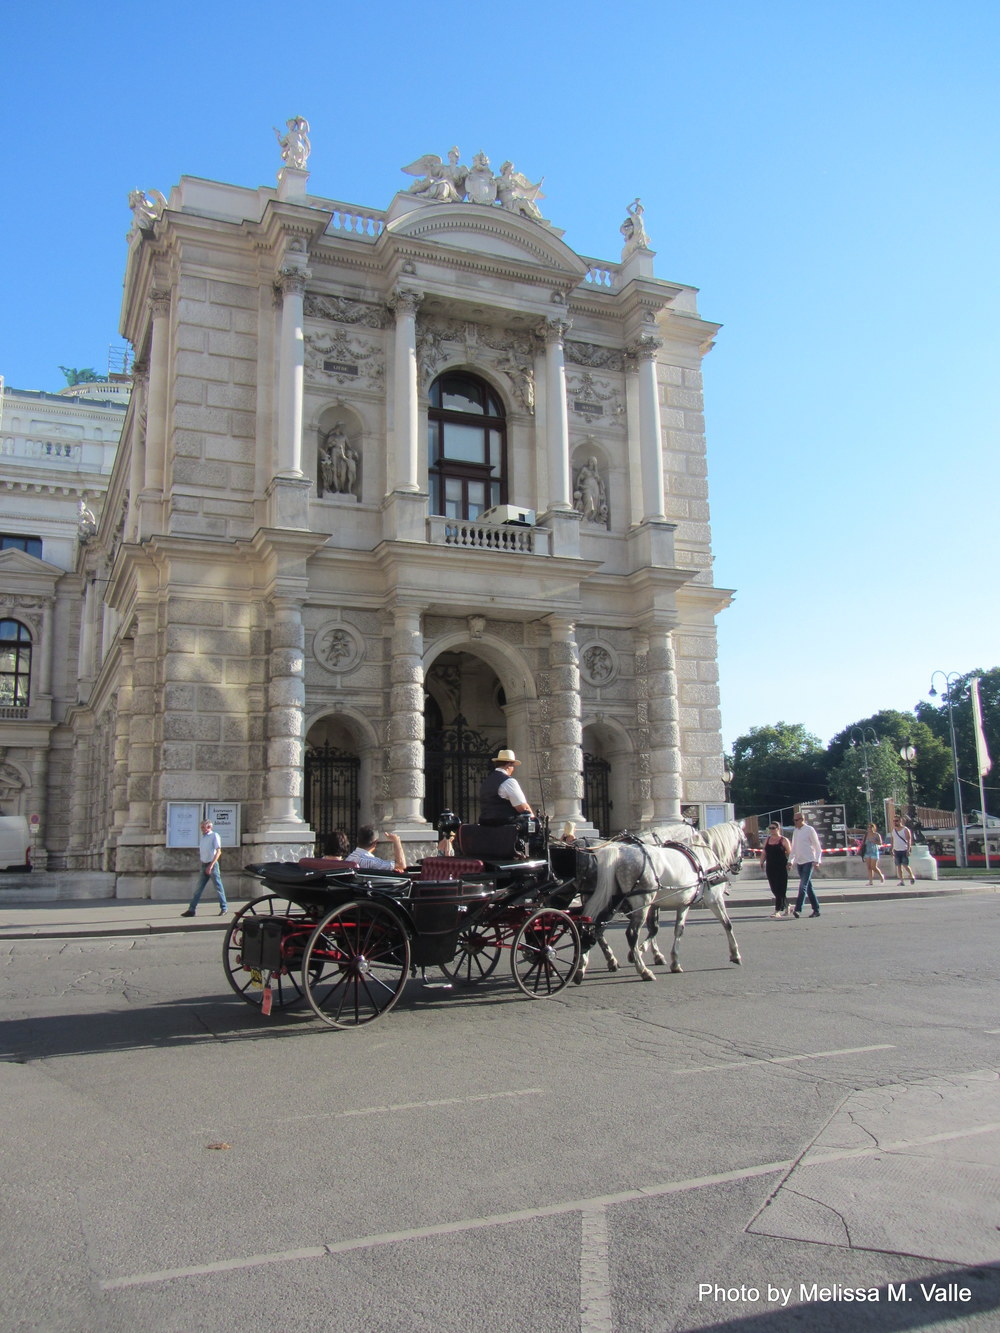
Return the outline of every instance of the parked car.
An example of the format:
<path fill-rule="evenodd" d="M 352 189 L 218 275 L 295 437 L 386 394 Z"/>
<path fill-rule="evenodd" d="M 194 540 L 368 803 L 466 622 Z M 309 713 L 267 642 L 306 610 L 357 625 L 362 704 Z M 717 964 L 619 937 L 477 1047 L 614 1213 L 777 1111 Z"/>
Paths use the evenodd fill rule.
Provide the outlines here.
<path fill-rule="evenodd" d="M 22 872 L 31 870 L 31 837 L 27 819 L 19 814 L 11 816 L 0 816 L 0 871 L 18 871 Z"/>

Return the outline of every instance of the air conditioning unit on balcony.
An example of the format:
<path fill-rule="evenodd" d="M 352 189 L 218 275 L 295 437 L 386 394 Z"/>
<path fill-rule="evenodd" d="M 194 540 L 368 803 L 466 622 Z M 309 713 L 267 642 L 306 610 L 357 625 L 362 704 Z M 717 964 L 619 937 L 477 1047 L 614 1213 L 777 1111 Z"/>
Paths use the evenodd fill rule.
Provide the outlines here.
<path fill-rule="evenodd" d="M 522 526 L 534 526 L 536 521 L 536 511 L 513 505 L 497 505 L 481 513 L 479 517 L 480 522 L 497 525 L 514 524 Z"/>

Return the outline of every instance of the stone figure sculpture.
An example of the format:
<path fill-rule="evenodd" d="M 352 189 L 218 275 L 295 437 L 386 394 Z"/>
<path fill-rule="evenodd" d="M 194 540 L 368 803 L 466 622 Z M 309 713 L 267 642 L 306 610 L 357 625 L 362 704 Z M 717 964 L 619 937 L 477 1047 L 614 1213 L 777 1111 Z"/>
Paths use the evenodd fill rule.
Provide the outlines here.
<path fill-rule="evenodd" d="M 286 121 L 287 133 L 283 136 L 277 127 L 272 127 L 281 149 L 281 156 L 286 166 L 299 170 L 304 170 L 311 151 L 311 145 L 309 137 L 310 124 L 304 117 L 293 117 Z"/>
<path fill-rule="evenodd" d="M 409 193 L 442 202 L 461 202 L 465 196 L 465 185 L 468 169 L 459 162 L 460 150 L 453 146 L 449 151 L 447 164 L 439 156 L 431 154 L 425 155 L 409 165 L 401 168 L 406 174 L 424 177 L 414 182 L 408 189 Z"/>
<path fill-rule="evenodd" d="M 167 205 L 167 201 L 163 194 L 157 190 L 144 191 L 140 188 L 129 192 L 128 203 L 133 215 L 133 230 L 148 230 L 159 218 Z"/>
<path fill-rule="evenodd" d="M 534 220 L 542 220 L 542 215 L 536 201 L 545 197 L 541 192 L 541 181 L 534 185 L 521 173 L 516 171 L 512 162 L 508 160 L 502 164 L 500 175 L 496 179 L 497 196 L 502 207 Z"/>
<path fill-rule="evenodd" d="M 650 248 L 650 239 L 645 229 L 643 219 L 644 209 L 638 197 L 626 206 L 628 216 L 619 229 L 626 241 L 626 251 Z"/>
<path fill-rule="evenodd" d="M 473 159 L 472 166 L 466 177 L 465 185 L 468 198 L 472 203 L 487 205 L 494 203 L 497 198 L 497 181 L 493 174 L 488 156 L 482 152 L 478 152 Z"/>
<path fill-rule="evenodd" d="M 87 506 L 85 497 L 78 500 L 78 539 L 81 544 L 85 544 L 97 531 L 97 521 L 93 511 Z"/>
<path fill-rule="evenodd" d="M 584 520 L 607 526 L 609 513 L 604 485 L 599 473 L 596 457 L 592 457 L 579 469 L 574 489 L 574 507 L 582 516 Z"/>
<path fill-rule="evenodd" d="M 346 434 L 342 426 L 338 423 L 327 434 L 321 448 L 320 457 L 320 494 L 327 492 L 333 494 L 356 494 L 358 459 L 356 452 L 350 448 Z"/>

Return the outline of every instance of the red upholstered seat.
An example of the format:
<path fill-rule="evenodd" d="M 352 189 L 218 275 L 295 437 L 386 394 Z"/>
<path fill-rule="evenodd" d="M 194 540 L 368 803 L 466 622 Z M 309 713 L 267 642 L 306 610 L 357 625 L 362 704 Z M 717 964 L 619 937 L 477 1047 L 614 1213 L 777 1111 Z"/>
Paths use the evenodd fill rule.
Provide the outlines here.
<path fill-rule="evenodd" d="M 336 857 L 321 857 L 319 858 L 300 858 L 298 865 L 305 869 L 328 871 L 355 871 L 358 867 L 353 863 Z"/>
<path fill-rule="evenodd" d="M 440 881 L 461 879 L 465 875 L 480 873 L 484 870 L 483 862 L 472 858 L 443 857 L 425 857 L 421 862 L 420 880 Z"/>

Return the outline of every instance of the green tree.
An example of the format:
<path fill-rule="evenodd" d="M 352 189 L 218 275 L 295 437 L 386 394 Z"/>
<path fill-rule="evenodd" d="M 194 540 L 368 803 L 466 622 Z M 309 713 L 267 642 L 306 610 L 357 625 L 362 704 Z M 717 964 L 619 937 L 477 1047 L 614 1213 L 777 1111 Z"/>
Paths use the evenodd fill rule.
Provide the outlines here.
<path fill-rule="evenodd" d="M 825 754 L 818 738 L 807 732 L 803 724 L 790 724 L 780 721 L 773 725 L 753 727 L 735 740 L 731 761 L 733 776 L 731 796 L 738 817 L 753 814 L 766 814 L 805 801 L 825 798 L 827 791 Z"/>
<path fill-rule="evenodd" d="M 943 743 L 936 730 L 912 713 L 886 709 L 846 727 L 833 738 L 827 748 L 828 772 L 832 772 L 841 765 L 852 746 L 857 746 L 863 735 L 870 741 L 870 733 L 887 742 L 897 757 L 901 748 L 909 743 L 916 751 L 914 770 L 914 793 L 917 804 L 939 806 L 943 795 L 950 789 L 952 767 L 949 744 Z"/>
<path fill-rule="evenodd" d="M 60 365 L 59 368 L 66 378 L 67 386 L 71 387 L 81 384 L 104 382 L 105 377 L 100 375 L 92 368 L 71 368 Z"/>
<path fill-rule="evenodd" d="M 907 786 L 906 777 L 897 752 L 890 741 L 881 741 L 876 744 L 856 745 L 845 750 L 842 761 L 829 772 L 829 788 L 834 800 L 845 805 L 848 825 L 865 826 L 869 819 L 868 811 L 870 798 L 871 819 L 885 835 L 884 800 L 890 797 L 905 807 Z"/>
<path fill-rule="evenodd" d="M 974 676 L 980 676 L 980 696 L 985 740 L 993 766 L 984 781 L 988 811 L 992 814 L 1000 813 L 1000 666 L 987 670 L 976 670 L 966 673 L 953 682 L 951 691 L 962 792 L 963 809 L 967 812 L 979 807 L 978 771 L 969 680 Z M 947 703 L 942 697 L 940 703 L 919 702 L 916 706 L 916 714 L 939 738 L 947 750 L 949 758 L 947 779 L 940 797 L 941 807 L 949 809 L 953 807 L 952 768 Z M 940 676 L 934 683 L 940 685 Z"/>

